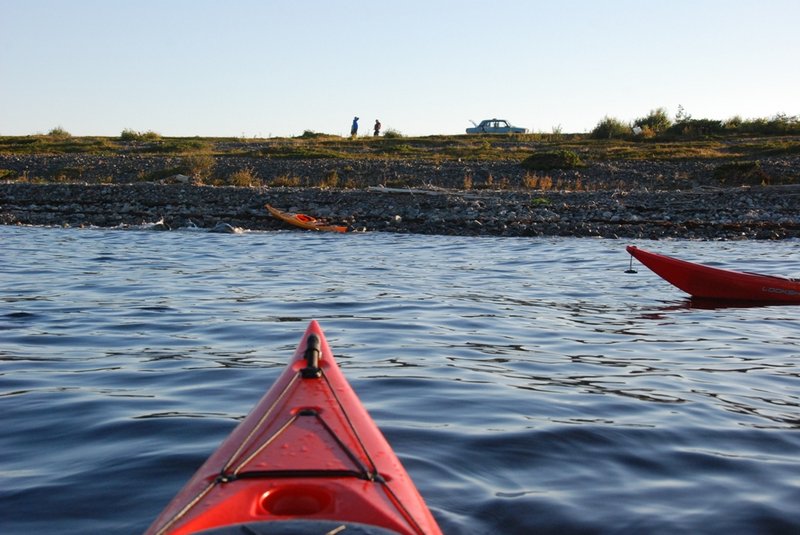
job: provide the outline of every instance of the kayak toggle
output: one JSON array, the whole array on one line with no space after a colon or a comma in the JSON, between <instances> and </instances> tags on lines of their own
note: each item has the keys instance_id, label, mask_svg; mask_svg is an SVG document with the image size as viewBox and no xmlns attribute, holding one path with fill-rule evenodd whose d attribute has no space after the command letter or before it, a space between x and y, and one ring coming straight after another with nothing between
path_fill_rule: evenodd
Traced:
<instances>
[{"instance_id":1,"label":"kayak toggle","mask_svg":"<svg viewBox=\"0 0 800 535\"><path fill-rule=\"evenodd\" d=\"M307 366L301 370L301 374L304 379L315 378L321 377L322 371L319 367L320 349L320 339L315 335L313 334L308 337L306 350L304 356Z\"/></svg>"}]
</instances>

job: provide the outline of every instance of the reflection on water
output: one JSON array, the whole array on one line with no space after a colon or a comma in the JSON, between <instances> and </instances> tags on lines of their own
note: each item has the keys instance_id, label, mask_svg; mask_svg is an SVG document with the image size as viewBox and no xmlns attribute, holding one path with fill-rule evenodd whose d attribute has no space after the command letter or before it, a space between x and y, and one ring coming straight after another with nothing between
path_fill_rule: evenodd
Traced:
<instances>
[{"instance_id":1,"label":"reflection on water","mask_svg":"<svg viewBox=\"0 0 800 535\"><path fill-rule=\"evenodd\" d=\"M797 307L696 302L647 271L627 275L626 243L610 240L467 238L370 234L330 236L293 232L222 235L1 227L0 408L3 412L0 504L3 532L139 533L268 388L296 347L309 318L319 319L341 367L403 461L447 533L613 532L676 533L785 533L800 530L800 434L800 340ZM754 271L796 272L798 242L666 242L658 243L660 253L691 256Z\"/></svg>"}]
</instances>

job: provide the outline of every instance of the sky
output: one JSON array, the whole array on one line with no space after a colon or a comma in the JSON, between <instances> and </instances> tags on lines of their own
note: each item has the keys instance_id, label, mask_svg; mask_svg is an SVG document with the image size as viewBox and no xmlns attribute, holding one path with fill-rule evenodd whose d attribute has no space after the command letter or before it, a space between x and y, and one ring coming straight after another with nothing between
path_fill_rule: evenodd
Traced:
<instances>
[{"instance_id":1,"label":"sky","mask_svg":"<svg viewBox=\"0 0 800 535\"><path fill-rule=\"evenodd\" d=\"M606 116L629 122L664 107L672 118L680 106L694 118L725 119L800 115L800 3L796 0L401 0L0 0L0 135L42 134L58 126L77 136L117 136L124 130L153 131L165 136L237 137L300 136L305 130L348 136L353 116L360 116L360 135L369 135L374 121L407 136L460 134L475 121L497 117L536 132L588 133Z\"/></svg>"}]
</instances>

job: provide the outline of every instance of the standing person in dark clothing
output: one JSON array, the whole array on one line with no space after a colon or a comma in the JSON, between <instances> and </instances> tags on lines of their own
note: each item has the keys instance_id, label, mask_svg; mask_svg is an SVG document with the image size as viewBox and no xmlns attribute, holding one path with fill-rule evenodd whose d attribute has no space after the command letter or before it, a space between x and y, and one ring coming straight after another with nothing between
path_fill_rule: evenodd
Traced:
<instances>
[{"instance_id":1,"label":"standing person in dark clothing","mask_svg":"<svg viewBox=\"0 0 800 535\"><path fill-rule=\"evenodd\" d=\"M358 123L359 117L355 116L353 120L351 128L351 137L355 137L357 135L358 127Z\"/></svg>"},{"instance_id":2,"label":"standing person in dark clothing","mask_svg":"<svg viewBox=\"0 0 800 535\"><path fill-rule=\"evenodd\" d=\"M379 120L377 119L376 119L374 127L374 136L379 136L381 127L381 124Z\"/></svg>"}]
</instances>

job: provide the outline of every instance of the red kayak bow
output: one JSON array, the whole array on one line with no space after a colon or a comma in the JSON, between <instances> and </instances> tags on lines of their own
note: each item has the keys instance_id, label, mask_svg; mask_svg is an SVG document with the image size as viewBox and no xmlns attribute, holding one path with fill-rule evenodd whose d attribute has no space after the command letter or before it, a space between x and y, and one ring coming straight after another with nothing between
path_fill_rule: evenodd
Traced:
<instances>
[{"instance_id":1,"label":"red kayak bow","mask_svg":"<svg viewBox=\"0 0 800 535\"><path fill-rule=\"evenodd\" d=\"M250 413L202 466L148 529L146 535L183 534L207 530L211 533L288 533L287 529L316 526L316 532L370 533L441 534L439 527L406 471L341 372L317 322L312 321L287 368Z\"/></svg>"},{"instance_id":2,"label":"red kayak bow","mask_svg":"<svg viewBox=\"0 0 800 535\"><path fill-rule=\"evenodd\" d=\"M673 285L696 298L788 303L800 303L800 280L774 276L727 270L693 263L643 250L633 246L629 246L625 249L635 258L655 273Z\"/></svg>"}]
</instances>

